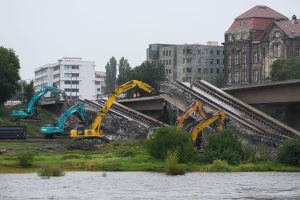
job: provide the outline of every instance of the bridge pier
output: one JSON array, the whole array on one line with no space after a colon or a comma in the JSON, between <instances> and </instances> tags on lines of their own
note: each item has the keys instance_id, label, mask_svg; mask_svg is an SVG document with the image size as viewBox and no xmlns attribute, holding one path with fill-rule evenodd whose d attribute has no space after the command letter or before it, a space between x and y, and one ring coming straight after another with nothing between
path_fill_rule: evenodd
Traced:
<instances>
[{"instance_id":1,"label":"bridge pier","mask_svg":"<svg viewBox=\"0 0 300 200\"><path fill-rule=\"evenodd\" d=\"M300 131L300 104L298 104L294 103L296 104L289 104L287 107L286 113L287 125L288 125L297 130Z\"/></svg>"}]
</instances>

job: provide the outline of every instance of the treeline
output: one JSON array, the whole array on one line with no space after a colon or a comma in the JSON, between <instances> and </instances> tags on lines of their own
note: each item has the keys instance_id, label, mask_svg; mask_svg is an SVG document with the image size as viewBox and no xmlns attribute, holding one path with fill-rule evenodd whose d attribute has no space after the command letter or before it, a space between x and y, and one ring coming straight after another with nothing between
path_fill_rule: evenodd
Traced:
<instances>
[{"instance_id":1,"label":"treeline","mask_svg":"<svg viewBox=\"0 0 300 200\"><path fill-rule=\"evenodd\" d=\"M106 93L109 94L113 92L116 87L121 85L131 80L140 80L150 85L155 89L159 89L159 83L165 79L164 66L160 64L156 65L152 64L148 62L144 62L140 65L133 68L129 64L128 60L123 57L117 62L116 58L112 57L107 63L105 67L106 71ZM129 91L128 95L134 92L138 91L142 96L147 94L137 88L132 91ZM117 68L118 70L118 76L117 73Z\"/></svg>"}]
</instances>

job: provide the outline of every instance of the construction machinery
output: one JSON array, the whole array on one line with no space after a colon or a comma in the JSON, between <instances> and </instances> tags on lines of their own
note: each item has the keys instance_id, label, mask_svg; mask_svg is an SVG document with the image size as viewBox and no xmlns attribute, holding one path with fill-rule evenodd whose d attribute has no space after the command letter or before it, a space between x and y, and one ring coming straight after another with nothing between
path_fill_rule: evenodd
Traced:
<instances>
[{"instance_id":1,"label":"construction machinery","mask_svg":"<svg viewBox=\"0 0 300 200\"><path fill-rule=\"evenodd\" d=\"M37 115L37 112L34 107L35 103L44 95L48 92L50 92L54 94L58 94L61 92L58 89L50 86L44 86L43 89L34 94L28 103L26 109L12 110L11 114L11 117L16 118L32 118Z\"/></svg>"},{"instance_id":2,"label":"construction machinery","mask_svg":"<svg viewBox=\"0 0 300 200\"><path fill-rule=\"evenodd\" d=\"M184 127L184 129L191 133L192 137L192 139L197 147L200 148L202 136L201 132L202 133L203 129L209 126L218 130L221 131L224 129L225 125L225 113L222 109L210 116L206 112L203 107L200 101L196 100L190 105L182 115L177 116L177 123L176 128L180 129L183 128L184 121L188 118L189 118L192 113L198 113L199 117L198 119Z\"/></svg>"},{"instance_id":3,"label":"construction machinery","mask_svg":"<svg viewBox=\"0 0 300 200\"><path fill-rule=\"evenodd\" d=\"M205 119L201 119L196 125L192 127L191 131L192 139L195 143L195 145L199 148L201 148L202 133L203 129L209 126L210 126L218 131L223 131L225 127L225 113L222 109L218 111L211 116L210 116Z\"/></svg>"},{"instance_id":4,"label":"construction machinery","mask_svg":"<svg viewBox=\"0 0 300 200\"><path fill-rule=\"evenodd\" d=\"M101 138L103 134L101 130L101 122L106 113L108 112L114 102L120 94L130 89L137 87L149 93L154 93L155 90L149 85L138 80L132 80L116 88L114 92L110 95L104 105L102 110L98 112L97 116L96 117L91 125L89 129L85 129L83 130L83 134L80 134L79 130L71 130L70 135L71 138L79 139L90 138Z\"/></svg>"},{"instance_id":5,"label":"construction machinery","mask_svg":"<svg viewBox=\"0 0 300 200\"><path fill-rule=\"evenodd\" d=\"M64 133L64 126L67 118L71 116L76 113L78 114L80 118L84 125L87 125L88 121L87 115L86 114L84 110L84 106L82 103L78 102L77 104L72 106L65 111L65 112L61 114L57 122L51 125L42 126L40 129L40 132L45 135L45 138L52 138L53 134L60 134Z\"/></svg>"},{"instance_id":6,"label":"construction machinery","mask_svg":"<svg viewBox=\"0 0 300 200\"><path fill-rule=\"evenodd\" d=\"M203 108L203 107L200 101L196 100L190 105L182 115L177 116L177 123L176 128L180 129L183 128L184 121L188 118L189 118L191 114L197 112L202 118L206 118L207 116L207 114Z\"/></svg>"}]
</instances>

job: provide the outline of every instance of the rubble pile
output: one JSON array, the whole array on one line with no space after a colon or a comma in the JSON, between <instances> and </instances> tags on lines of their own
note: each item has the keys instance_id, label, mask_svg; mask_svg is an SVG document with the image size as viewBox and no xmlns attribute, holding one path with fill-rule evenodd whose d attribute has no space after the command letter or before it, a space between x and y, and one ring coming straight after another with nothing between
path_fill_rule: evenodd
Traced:
<instances>
[{"instance_id":1,"label":"rubble pile","mask_svg":"<svg viewBox=\"0 0 300 200\"><path fill-rule=\"evenodd\" d=\"M106 136L110 139L123 140L130 140L142 138L146 138L147 136L150 132L150 127L149 127L142 123L137 121L128 119L129 118L117 116L110 113L107 113L105 117L103 118L102 123L102 130Z\"/></svg>"}]
</instances>

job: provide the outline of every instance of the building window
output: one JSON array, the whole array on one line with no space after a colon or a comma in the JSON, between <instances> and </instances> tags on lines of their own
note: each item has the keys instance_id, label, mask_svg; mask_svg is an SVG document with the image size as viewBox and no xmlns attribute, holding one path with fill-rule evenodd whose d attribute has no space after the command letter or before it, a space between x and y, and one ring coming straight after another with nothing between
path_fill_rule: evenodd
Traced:
<instances>
[{"instance_id":1,"label":"building window","mask_svg":"<svg viewBox=\"0 0 300 200\"><path fill-rule=\"evenodd\" d=\"M79 84L79 83L78 79L76 82L76 80L74 81L64 81L64 84Z\"/></svg>"},{"instance_id":2,"label":"building window","mask_svg":"<svg viewBox=\"0 0 300 200\"><path fill-rule=\"evenodd\" d=\"M169 56L171 56L171 50L169 50Z\"/></svg>"},{"instance_id":3,"label":"building window","mask_svg":"<svg viewBox=\"0 0 300 200\"><path fill-rule=\"evenodd\" d=\"M57 66L55 68L54 66L54 71L60 70L58 69L61 67Z\"/></svg>"},{"instance_id":4,"label":"building window","mask_svg":"<svg viewBox=\"0 0 300 200\"><path fill-rule=\"evenodd\" d=\"M191 63L192 62L192 58L187 58L186 61L187 63Z\"/></svg>"},{"instance_id":5,"label":"building window","mask_svg":"<svg viewBox=\"0 0 300 200\"><path fill-rule=\"evenodd\" d=\"M100 88L97 88L97 91L100 92Z\"/></svg>"},{"instance_id":6,"label":"building window","mask_svg":"<svg viewBox=\"0 0 300 200\"><path fill-rule=\"evenodd\" d=\"M201 50L199 48L198 50L198 54L201 54Z\"/></svg>"},{"instance_id":7,"label":"building window","mask_svg":"<svg viewBox=\"0 0 300 200\"><path fill-rule=\"evenodd\" d=\"M232 34L228 34L227 39L228 37L228 41L232 41L233 39Z\"/></svg>"},{"instance_id":8,"label":"building window","mask_svg":"<svg viewBox=\"0 0 300 200\"><path fill-rule=\"evenodd\" d=\"M100 81L95 81L95 85L100 85Z\"/></svg>"},{"instance_id":9,"label":"building window","mask_svg":"<svg viewBox=\"0 0 300 200\"><path fill-rule=\"evenodd\" d=\"M234 80L235 82L239 82L240 76L240 72L237 70L235 70L234 75Z\"/></svg>"},{"instance_id":10,"label":"building window","mask_svg":"<svg viewBox=\"0 0 300 200\"><path fill-rule=\"evenodd\" d=\"M228 81L230 84L232 79L231 78L231 73L229 71L228 76Z\"/></svg>"},{"instance_id":11,"label":"building window","mask_svg":"<svg viewBox=\"0 0 300 200\"><path fill-rule=\"evenodd\" d=\"M201 73L201 68L198 68L198 73Z\"/></svg>"},{"instance_id":12,"label":"building window","mask_svg":"<svg viewBox=\"0 0 300 200\"><path fill-rule=\"evenodd\" d=\"M52 77L55 79L60 77L60 74L56 74Z\"/></svg>"},{"instance_id":13,"label":"building window","mask_svg":"<svg viewBox=\"0 0 300 200\"><path fill-rule=\"evenodd\" d=\"M299 57L300 57L300 47L297 47L295 51L296 56Z\"/></svg>"},{"instance_id":14,"label":"building window","mask_svg":"<svg viewBox=\"0 0 300 200\"><path fill-rule=\"evenodd\" d=\"M244 81L246 84L247 80L247 72L245 70L243 74L244 74Z\"/></svg>"},{"instance_id":15,"label":"building window","mask_svg":"<svg viewBox=\"0 0 300 200\"><path fill-rule=\"evenodd\" d=\"M212 50L210 50L210 55L213 55L214 53L214 51Z\"/></svg>"},{"instance_id":16,"label":"building window","mask_svg":"<svg viewBox=\"0 0 300 200\"><path fill-rule=\"evenodd\" d=\"M204 74L207 74L207 68L204 68Z\"/></svg>"},{"instance_id":17,"label":"building window","mask_svg":"<svg viewBox=\"0 0 300 200\"><path fill-rule=\"evenodd\" d=\"M274 43L273 49L273 53L274 57L281 57L281 45L277 43L275 45Z\"/></svg>"},{"instance_id":18,"label":"building window","mask_svg":"<svg viewBox=\"0 0 300 200\"><path fill-rule=\"evenodd\" d=\"M220 50L218 50L216 51L217 55L220 55Z\"/></svg>"},{"instance_id":19,"label":"building window","mask_svg":"<svg viewBox=\"0 0 300 200\"><path fill-rule=\"evenodd\" d=\"M220 64L220 60L218 58L216 61L217 64Z\"/></svg>"},{"instance_id":20,"label":"building window","mask_svg":"<svg viewBox=\"0 0 300 200\"><path fill-rule=\"evenodd\" d=\"M79 89L77 88L71 88L73 89L69 88L65 88L65 92L79 92Z\"/></svg>"},{"instance_id":21,"label":"building window","mask_svg":"<svg viewBox=\"0 0 300 200\"><path fill-rule=\"evenodd\" d=\"M253 63L258 63L258 53L256 51L254 54Z\"/></svg>"},{"instance_id":22,"label":"building window","mask_svg":"<svg viewBox=\"0 0 300 200\"><path fill-rule=\"evenodd\" d=\"M165 55L165 51L163 51L163 58Z\"/></svg>"},{"instance_id":23,"label":"building window","mask_svg":"<svg viewBox=\"0 0 300 200\"><path fill-rule=\"evenodd\" d=\"M210 59L210 64L213 64L214 63L214 59Z\"/></svg>"},{"instance_id":24,"label":"building window","mask_svg":"<svg viewBox=\"0 0 300 200\"><path fill-rule=\"evenodd\" d=\"M240 21L240 26L246 26L246 21Z\"/></svg>"},{"instance_id":25,"label":"building window","mask_svg":"<svg viewBox=\"0 0 300 200\"><path fill-rule=\"evenodd\" d=\"M258 71L256 69L253 73L253 78L256 83L258 80Z\"/></svg>"},{"instance_id":26,"label":"building window","mask_svg":"<svg viewBox=\"0 0 300 200\"><path fill-rule=\"evenodd\" d=\"M239 64L239 55L235 55L235 64Z\"/></svg>"},{"instance_id":27,"label":"building window","mask_svg":"<svg viewBox=\"0 0 300 200\"><path fill-rule=\"evenodd\" d=\"M192 49L186 49L186 54L192 54Z\"/></svg>"},{"instance_id":28,"label":"building window","mask_svg":"<svg viewBox=\"0 0 300 200\"><path fill-rule=\"evenodd\" d=\"M171 74L171 69L169 69L169 74Z\"/></svg>"},{"instance_id":29,"label":"building window","mask_svg":"<svg viewBox=\"0 0 300 200\"><path fill-rule=\"evenodd\" d=\"M186 68L186 72L190 73L191 71L192 73L192 68Z\"/></svg>"},{"instance_id":30,"label":"building window","mask_svg":"<svg viewBox=\"0 0 300 200\"><path fill-rule=\"evenodd\" d=\"M229 55L228 58L228 65L231 65L231 55Z\"/></svg>"},{"instance_id":31,"label":"building window","mask_svg":"<svg viewBox=\"0 0 300 200\"><path fill-rule=\"evenodd\" d=\"M210 73L213 73L213 68L211 68L210 71Z\"/></svg>"},{"instance_id":32,"label":"building window","mask_svg":"<svg viewBox=\"0 0 300 200\"><path fill-rule=\"evenodd\" d=\"M169 61L169 65L171 65L171 58Z\"/></svg>"},{"instance_id":33,"label":"building window","mask_svg":"<svg viewBox=\"0 0 300 200\"><path fill-rule=\"evenodd\" d=\"M216 70L217 75L218 73L219 75L220 70L218 67Z\"/></svg>"}]
</instances>

